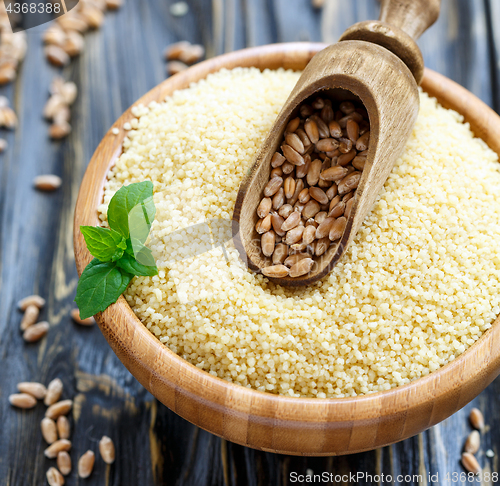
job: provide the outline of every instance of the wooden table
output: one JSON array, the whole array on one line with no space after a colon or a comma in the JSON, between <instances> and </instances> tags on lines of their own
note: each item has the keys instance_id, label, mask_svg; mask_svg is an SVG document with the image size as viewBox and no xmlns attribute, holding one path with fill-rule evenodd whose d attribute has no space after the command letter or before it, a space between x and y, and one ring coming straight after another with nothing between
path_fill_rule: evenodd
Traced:
<instances>
[{"instance_id":1,"label":"wooden table","mask_svg":"<svg viewBox=\"0 0 500 486\"><path fill-rule=\"evenodd\" d=\"M427 476L438 474L439 484L463 484L459 460L463 443L470 430L467 418L471 406L478 406L485 414L487 426L478 458L485 471L498 471L500 447L500 378L464 409L429 431L390 447L352 456L323 458L303 458L259 452L229 443L195 427L168 410L143 389L112 352L96 326L85 329L74 324L69 316L77 282L71 233L74 203L85 168L102 136L125 108L166 77L162 51L167 44L182 39L205 44L208 57L243 47L276 42L307 40L334 42L350 23L378 17L377 0L327 0L323 11L312 9L309 0L189 0L189 14L176 18L169 13L173 0L127 0L121 11L107 14L103 28L86 35L85 52L62 71L63 76L78 83L79 95L72 112L73 133L63 142L50 142L42 115L50 81L59 72L44 61L40 36L46 26L28 31L28 53L15 84L0 88L0 94L8 96L20 119L17 131L2 133L10 147L0 158L0 333L0 356L2 368L0 375L0 485L46 485L45 472L53 462L43 457L44 443L38 426L45 410L43 404L25 412L12 409L7 399L20 381L34 380L46 383L59 376L65 385L64 397L76 400L72 418L73 462L89 448L97 452L97 442L104 433L112 437L117 447L117 461L109 468L98 459L91 479L79 480L74 470L66 483L70 485L246 485L296 484L292 473L363 474L356 479L359 484L377 484L376 474L392 475L393 484L438 484ZM427 66L457 81L499 111L500 107L500 0L442 0L440 21L423 36L420 43ZM50 321L51 328L47 337L38 344L24 344L19 331L20 314L16 309L17 300L34 292L48 299L41 317ZM54 172L65 180L60 190L50 194L36 192L31 186L34 176ZM486 457L485 450L493 449L495 457ZM356 483L346 477L344 483Z\"/></svg>"}]
</instances>

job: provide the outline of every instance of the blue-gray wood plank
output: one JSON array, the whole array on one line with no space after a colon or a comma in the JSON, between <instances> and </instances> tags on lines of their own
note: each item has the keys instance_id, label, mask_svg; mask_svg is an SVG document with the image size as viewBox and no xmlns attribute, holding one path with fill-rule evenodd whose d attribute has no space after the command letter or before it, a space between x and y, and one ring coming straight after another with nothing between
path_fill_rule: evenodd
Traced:
<instances>
[{"instance_id":1,"label":"blue-gray wood plank","mask_svg":"<svg viewBox=\"0 0 500 486\"><path fill-rule=\"evenodd\" d=\"M77 282L72 245L72 216L79 184L92 153L111 124L136 99L164 78L163 48L169 43L183 39L205 44L208 57L248 46L291 41L336 41L346 27L355 22L377 17L379 4L376 0L327 0L323 10L312 9L309 0L189 0L189 14L178 19L172 16L169 9L174 0L128 0L119 12L107 14L102 29L85 35L85 52L62 72L65 77L78 83L79 95L72 112L73 133L63 142L51 142L41 115L51 79L59 72L44 61L40 36L46 26L28 32L29 53L14 84L0 88L0 93L10 99L21 121L17 131L0 133L9 141L9 149L0 156L0 363L0 485L45 484L45 471L53 463L43 457L44 444L38 426L44 412L43 405L26 412L11 409L6 398L21 380L38 380L45 383L59 375L65 384L64 396L76 399L72 421L73 461L88 448L97 449L97 441L104 433L114 438L118 452L115 464L107 468L98 460L92 477L82 482L73 470L66 484L109 485L292 485L290 473L379 474L391 475L396 485L398 475L408 476L400 484L465 484L460 478L453 482L453 473L463 473L459 461L462 445L470 429L467 418L471 406L478 406L485 414L488 426L482 437L482 447L478 457L485 471L497 471L500 440L499 379L468 406L436 427L404 442L372 452L343 457L305 458L277 455L251 450L220 439L189 424L153 399L136 381L113 354L97 328L88 329L75 326L68 317ZM436 25L423 35L420 43L427 65L465 86L498 111L500 107L500 0L443 0L442 14ZM18 330L20 316L15 307L18 299L35 292L47 297L48 305L41 315L52 323L48 337L38 344L25 345ZM33 176L43 173L57 173L65 179L61 190L53 194L39 194L31 188ZM377 478L359 477L358 484L374 484ZM488 459L483 452L491 448L496 455Z\"/></svg>"}]
</instances>

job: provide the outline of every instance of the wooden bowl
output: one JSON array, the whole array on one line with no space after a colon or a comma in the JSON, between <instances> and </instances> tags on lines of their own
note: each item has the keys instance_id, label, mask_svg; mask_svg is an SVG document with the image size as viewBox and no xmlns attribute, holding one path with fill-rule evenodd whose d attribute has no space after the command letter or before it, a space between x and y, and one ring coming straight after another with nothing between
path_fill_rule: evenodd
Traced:
<instances>
[{"instance_id":1,"label":"wooden bowl","mask_svg":"<svg viewBox=\"0 0 500 486\"><path fill-rule=\"evenodd\" d=\"M445 419L465 405L483 390L500 373L500 319L470 348L451 363L428 375L406 385L383 392L353 398L331 399L289 398L253 390L224 381L197 368L170 351L140 322L123 297L96 318L101 330L118 357L143 386L171 410L199 427L238 444L267 451L298 455L336 455L354 453L387 445L410 437ZM221 68L248 66L301 70L316 52L323 48L323 44L294 43L270 45L238 51L203 62L163 82L136 102L145 104L158 101ZM118 136L108 132L97 149L84 176L75 210L74 239L76 263L79 275L91 259L79 229L80 225L98 225L97 208L103 198L103 186L108 171L120 153L124 135L123 124L133 119L130 108L114 123L120 130ZM434 72L427 70L421 87L442 104L463 114L477 136L481 137L494 151L500 154L500 118L490 108L461 86Z\"/></svg>"}]
</instances>

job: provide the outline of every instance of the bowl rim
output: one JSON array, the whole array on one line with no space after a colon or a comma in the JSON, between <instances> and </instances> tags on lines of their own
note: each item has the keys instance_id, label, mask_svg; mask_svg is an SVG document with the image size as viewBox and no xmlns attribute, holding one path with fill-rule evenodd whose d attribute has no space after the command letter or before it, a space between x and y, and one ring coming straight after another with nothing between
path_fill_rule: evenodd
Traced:
<instances>
[{"instance_id":1,"label":"bowl rim","mask_svg":"<svg viewBox=\"0 0 500 486\"><path fill-rule=\"evenodd\" d=\"M118 301L96 317L99 327L115 352L132 374L156 397L175 412L204 429L243 445L276 452L297 453L282 446L284 441L275 435L269 442L260 437L253 440L248 430L229 433L226 424L215 424L205 409L216 415L221 413L262 426L320 429L335 428L347 423L351 429L348 452L357 452L404 439L437 423L464 406L492 381L500 371L500 349L493 343L500 341L500 318L471 346L454 360L435 371L404 385L384 391L346 398L300 398L283 396L244 387L214 376L181 358L155 337L136 316L122 295ZM109 169L121 152L121 144L126 135L123 125L133 119L132 107L164 99L166 95L225 67L249 66L298 69L327 44L302 42L269 45L244 49L210 59L164 81L144 95L125 111L109 130L97 148L84 175L75 209L74 232L75 260L79 276L91 259L79 229L80 225L95 225L99 223L97 208L102 201L104 182ZM444 107L462 106L471 110L464 118L474 127L475 134L484 140L495 152L500 153L500 117L485 104L464 88L427 68L422 86L431 96L438 96ZM352 437L352 427L374 427L374 421L378 421L375 437L370 446L358 447ZM400 429L395 436L386 439L380 428L381 423L396 422ZM431 399L432 406L417 428L406 423L406 416L420 414L428 408ZM319 455L333 452L305 445L301 453ZM118 128L119 135L112 134L112 128Z\"/></svg>"}]
</instances>

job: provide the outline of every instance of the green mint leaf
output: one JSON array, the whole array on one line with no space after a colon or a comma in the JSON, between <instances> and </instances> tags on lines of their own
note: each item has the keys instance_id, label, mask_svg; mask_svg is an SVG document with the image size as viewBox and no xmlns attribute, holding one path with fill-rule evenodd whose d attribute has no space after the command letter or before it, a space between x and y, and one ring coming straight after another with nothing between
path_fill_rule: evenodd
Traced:
<instances>
[{"instance_id":1,"label":"green mint leaf","mask_svg":"<svg viewBox=\"0 0 500 486\"><path fill-rule=\"evenodd\" d=\"M153 184L148 180L143 182L130 184L119 189L112 198L108 207L108 223L110 228L120 233L127 239L130 233L129 228L129 213L137 205L142 203L153 196Z\"/></svg>"},{"instance_id":2,"label":"green mint leaf","mask_svg":"<svg viewBox=\"0 0 500 486\"><path fill-rule=\"evenodd\" d=\"M131 238L132 242L132 250L133 250L131 254L137 261L143 265L150 266L156 265L155 259L153 258L153 254L150 249L146 246L144 246L142 242L134 238Z\"/></svg>"},{"instance_id":3,"label":"green mint leaf","mask_svg":"<svg viewBox=\"0 0 500 486\"><path fill-rule=\"evenodd\" d=\"M154 258L150 249L144 245L141 241L134 238L131 238L132 253L128 252L135 258L135 260L139 263L146 266L155 266L156 264Z\"/></svg>"},{"instance_id":4,"label":"green mint leaf","mask_svg":"<svg viewBox=\"0 0 500 486\"><path fill-rule=\"evenodd\" d=\"M115 261L121 258L127 246L126 240L121 234L114 230L100 227L85 226L81 226L80 229L84 237L88 249L91 254L102 262L111 261Z\"/></svg>"},{"instance_id":5,"label":"green mint leaf","mask_svg":"<svg viewBox=\"0 0 500 486\"><path fill-rule=\"evenodd\" d=\"M117 262L102 262L97 259L93 259L85 269L80 278L77 289L75 300L80 311L80 316L83 320L105 310L108 306L116 302L120 296L125 291L133 276L117 266Z\"/></svg>"},{"instance_id":6,"label":"green mint leaf","mask_svg":"<svg viewBox=\"0 0 500 486\"><path fill-rule=\"evenodd\" d=\"M156 265L144 265L140 263L132 256L127 253L125 253L121 259L117 261L117 265L122 269L127 272L134 275L141 276L153 276L158 274L158 270ZM145 247L147 250L150 250Z\"/></svg>"},{"instance_id":7,"label":"green mint leaf","mask_svg":"<svg viewBox=\"0 0 500 486\"><path fill-rule=\"evenodd\" d=\"M147 239L155 216L156 210L154 203L153 197L149 197L142 202L133 207L128 214L128 224L130 237L132 241L137 240L144 244Z\"/></svg>"},{"instance_id":8,"label":"green mint leaf","mask_svg":"<svg viewBox=\"0 0 500 486\"><path fill-rule=\"evenodd\" d=\"M135 258L134 251L130 238L129 237L126 241L126 246L125 253Z\"/></svg>"},{"instance_id":9,"label":"green mint leaf","mask_svg":"<svg viewBox=\"0 0 500 486\"><path fill-rule=\"evenodd\" d=\"M126 244L127 242L127 247L124 253L129 255L133 258L139 263L145 266L156 266L156 262L154 258L150 249L143 244L139 240L128 238Z\"/></svg>"}]
</instances>

